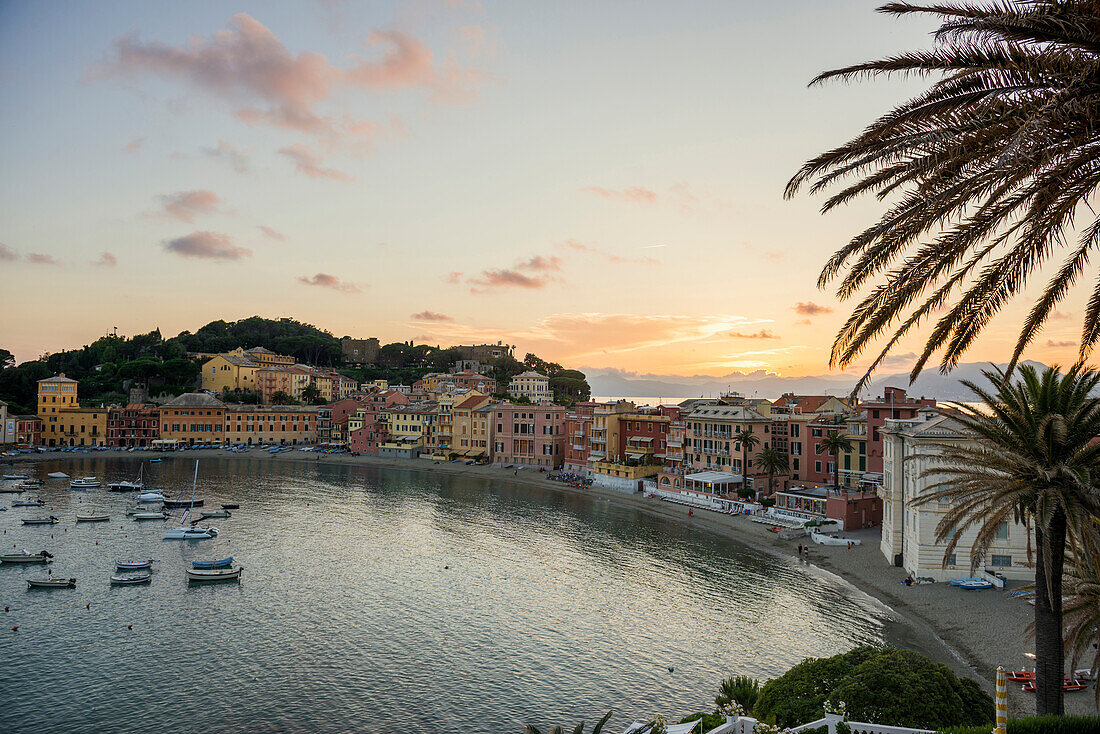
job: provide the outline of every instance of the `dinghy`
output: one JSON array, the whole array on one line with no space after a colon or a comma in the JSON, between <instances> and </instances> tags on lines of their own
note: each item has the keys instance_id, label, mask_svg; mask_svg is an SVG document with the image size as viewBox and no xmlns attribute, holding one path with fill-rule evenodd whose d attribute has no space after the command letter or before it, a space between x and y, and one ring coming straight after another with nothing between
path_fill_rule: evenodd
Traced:
<instances>
[{"instance_id":1,"label":"dinghy","mask_svg":"<svg viewBox=\"0 0 1100 734\"><path fill-rule=\"evenodd\" d=\"M34 554L29 553L25 549L17 553L0 555L0 563L49 563L53 557L50 553L44 550Z\"/></svg>"},{"instance_id":2,"label":"dinghy","mask_svg":"<svg viewBox=\"0 0 1100 734\"><path fill-rule=\"evenodd\" d=\"M137 511L130 513L130 515L134 521L154 520L163 520L167 519L168 515L166 512L160 511Z\"/></svg>"},{"instance_id":3,"label":"dinghy","mask_svg":"<svg viewBox=\"0 0 1100 734\"><path fill-rule=\"evenodd\" d=\"M39 487L44 485L44 481L39 479L28 479L20 482L17 487L26 489Z\"/></svg>"},{"instance_id":4,"label":"dinghy","mask_svg":"<svg viewBox=\"0 0 1100 734\"><path fill-rule=\"evenodd\" d=\"M987 580L981 579L975 579L971 580L967 580L957 585L964 590L980 590L993 588L993 584Z\"/></svg>"},{"instance_id":5,"label":"dinghy","mask_svg":"<svg viewBox=\"0 0 1100 734\"><path fill-rule=\"evenodd\" d=\"M22 524L27 525L32 525L55 524L59 522L59 518L51 515L47 517L25 518L22 519Z\"/></svg>"},{"instance_id":6,"label":"dinghy","mask_svg":"<svg viewBox=\"0 0 1100 734\"><path fill-rule=\"evenodd\" d=\"M42 579L27 579L28 587L31 588L75 588L76 582L76 578L70 578L66 579L49 577Z\"/></svg>"},{"instance_id":7,"label":"dinghy","mask_svg":"<svg viewBox=\"0 0 1100 734\"><path fill-rule=\"evenodd\" d=\"M46 504L41 498L26 498L13 500L12 505L14 507L42 506Z\"/></svg>"},{"instance_id":8,"label":"dinghy","mask_svg":"<svg viewBox=\"0 0 1100 734\"><path fill-rule=\"evenodd\" d=\"M76 517L76 522L102 522L111 520L109 514L90 514L82 515L78 514Z\"/></svg>"},{"instance_id":9,"label":"dinghy","mask_svg":"<svg viewBox=\"0 0 1100 734\"><path fill-rule=\"evenodd\" d=\"M210 569L206 570L188 569L187 574L189 581L202 582L236 580L240 578L243 567L239 567L235 569Z\"/></svg>"},{"instance_id":10,"label":"dinghy","mask_svg":"<svg viewBox=\"0 0 1100 734\"><path fill-rule=\"evenodd\" d=\"M64 472L52 472L47 474L48 478L63 479L67 479L71 476Z\"/></svg>"},{"instance_id":11,"label":"dinghy","mask_svg":"<svg viewBox=\"0 0 1100 734\"><path fill-rule=\"evenodd\" d=\"M137 499L140 502L150 503L151 502L162 502L165 500L165 496L160 492L148 492L139 495Z\"/></svg>"},{"instance_id":12,"label":"dinghy","mask_svg":"<svg viewBox=\"0 0 1100 734\"><path fill-rule=\"evenodd\" d=\"M164 509L186 509L198 507L202 507L205 501L201 498L193 498L191 499L163 500Z\"/></svg>"},{"instance_id":13,"label":"dinghy","mask_svg":"<svg viewBox=\"0 0 1100 734\"><path fill-rule=\"evenodd\" d=\"M4 485L0 487L0 493L8 493L21 494L25 489L17 485Z\"/></svg>"},{"instance_id":14,"label":"dinghy","mask_svg":"<svg viewBox=\"0 0 1100 734\"><path fill-rule=\"evenodd\" d=\"M195 569L218 569L231 567L233 562L234 558L232 556L222 559L217 559L209 561L193 561L192 566Z\"/></svg>"},{"instance_id":15,"label":"dinghy","mask_svg":"<svg viewBox=\"0 0 1100 734\"><path fill-rule=\"evenodd\" d=\"M204 511L200 512L200 519L226 518L231 518L231 513L227 510L221 509L223 510Z\"/></svg>"},{"instance_id":16,"label":"dinghy","mask_svg":"<svg viewBox=\"0 0 1100 734\"><path fill-rule=\"evenodd\" d=\"M222 503L220 508L227 510L239 509L240 506L239 503Z\"/></svg>"},{"instance_id":17,"label":"dinghy","mask_svg":"<svg viewBox=\"0 0 1100 734\"><path fill-rule=\"evenodd\" d=\"M30 479L30 476L25 474L4 474L3 477L4 480L26 480Z\"/></svg>"},{"instance_id":18,"label":"dinghy","mask_svg":"<svg viewBox=\"0 0 1100 734\"><path fill-rule=\"evenodd\" d=\"M109 577L112 585L131 585L147 583L151 580L151 574L145 573L147 574L125 575L117 575Z\"/></svg>"},{"instance_id":19,"label":"dinghy","mask_svg":"<svg viewBox=\"0 0 1100 734\"><path fill-rule=\"evenodd\" d=\"M134 560L130 561L116 560L116 568L120 570L143 569L151 568L151 564L156 559L147 559L143 560Z\"/></svg>"}]
</instances>

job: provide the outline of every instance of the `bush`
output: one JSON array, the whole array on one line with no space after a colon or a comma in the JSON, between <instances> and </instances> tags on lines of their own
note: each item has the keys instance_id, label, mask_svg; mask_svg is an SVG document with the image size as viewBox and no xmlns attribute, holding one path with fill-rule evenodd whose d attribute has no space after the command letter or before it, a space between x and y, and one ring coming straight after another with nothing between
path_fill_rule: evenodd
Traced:
<instances>
[{"instance_id":1,"label":"bush","mask_svg":"<svg viewBox=\"0 0 1100 734\"><path fill-rule=\"evenodd\" d=\"M764 684L754 708L754 717L763 720L774 720L780 726L796 726L820 718L826 701L846 703L848 720L921 728L980 725L994 722L993 700L972 680L959 678L948 668L911 651L865 646L830 658L805 660L780 677Z\"/></svg>"},{"instance_id":2,"label":"bush","mask_svg":"<svg viewBox=\"0 0 1100 734\"><path fill-rule=\"evenodd\" d=\"M1094 716L1063 716L1050 715L1040 717L1036 716L1017 719L1010 719L1007 724L1007 734L1100 734L1100 717ZM938 730L938 734L989 734L989 726L958 726Z\"/></svg>"},{"instance_id":3,"label":"bush","mask_svg":"<svg viewBox=\"0 0 1100 734\"><path fill-rule=\"evenodd\" d=\"M691 722L701 718L703 721L702 731L707 732L724 724L726 720L723 715L716 713L694 713L680 720L678 723L682 724Z\"/></svg>"}]
</instances>

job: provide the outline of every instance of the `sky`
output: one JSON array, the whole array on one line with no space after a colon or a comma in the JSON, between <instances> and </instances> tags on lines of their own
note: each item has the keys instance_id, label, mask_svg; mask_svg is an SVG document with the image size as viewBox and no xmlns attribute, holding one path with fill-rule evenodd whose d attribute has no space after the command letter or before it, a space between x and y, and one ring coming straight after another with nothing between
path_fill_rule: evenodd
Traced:
<instances>
[{"instance_id":1,"label":"sky","mask_svg":"<svg viewBox=\"0 0 1100 734\"><path fill-rule=\"evenodd\" d=\"M815 285L826 257L876 217L882 204L864 200L822 216L814 196L783 200L783 186L804 160L857 134L870 120L923 87L918 80L806 86L821 71L930 44L931 21L874 14L877 2L829 0L679 2L462 0L219 2L0 2L0 344L22 360L89 343L104 333L136 334L159 328L167 336L219 319L292 317L347 336L444 345L503 341L565 365L655 375L722 375L763 370L791 376L828 374L829 346L849 307ZM1076 294L1024 356L1046 362L1073 362L1082 295ZM1019 302L994 321L966 359L1004 361L1027 303ZM907 368L919 342L902 342L883 369Z\"/></svg>"}]
</instances>

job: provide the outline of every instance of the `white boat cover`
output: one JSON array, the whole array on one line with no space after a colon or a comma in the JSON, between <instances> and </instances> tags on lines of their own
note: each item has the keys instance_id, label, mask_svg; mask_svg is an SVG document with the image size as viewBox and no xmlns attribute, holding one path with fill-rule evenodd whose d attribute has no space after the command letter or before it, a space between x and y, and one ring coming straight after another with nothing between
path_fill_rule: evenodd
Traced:
<instances>
[{"instance_id":1,"label":"white boat cover","mask_svg":"<svg viewBox=\"0 0 1100 734\"><path fill-rule=\"evenodd\" d=\"M702 719L696 719L695 721L683 724L670 724L666 726L666 734L688 734L700 728Z\"/></svg>"}]
</instances>

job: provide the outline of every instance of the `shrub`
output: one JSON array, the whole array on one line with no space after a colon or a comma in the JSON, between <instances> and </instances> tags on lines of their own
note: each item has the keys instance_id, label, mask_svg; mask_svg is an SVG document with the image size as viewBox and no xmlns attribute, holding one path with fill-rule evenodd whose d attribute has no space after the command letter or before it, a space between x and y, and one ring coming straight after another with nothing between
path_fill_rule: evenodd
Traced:
<instances>
[{"instance_id":1,"label":"shrub","mask_svg":"<svg viewBox=\"0 0 1100 734\"><path fill-rule=\"evenodd\" d=\"M691 722L701 718L703 720L702 731L707 732L725 723L725 717L717 713L694 713L680 720L678 723L682 724Z\"/></svg>"},{"instance_id":2,"label":"shrub","mask_svg":"<svg viewBox=\"0 0 1100 734\"><path fill-rule=\"evenodd\" d=\"M754 708L754 716L763 720L774 720L780 726L796 726L820 718L826 701L845 702L849 720L892 725L925 728L992 723L994 716L993 700L972 680L959 678L946 666L935 663L912 651L866 646L830 658L805 660L780 677L765 683Z\"/></svg>"},{"instance_id":3,"label":"shrub","mask_svg":"<svg viewBox=\"0 0 1100 734\"><path fill-rule=\"evenodd\" d=\"M1094 716L1063 716L1050 715L1041 717L1035 716L1018 719L1010 719L1007 724L1007 734L1100 734L1100 717ZM989 726L958 726L938 730L938 734L988 734Z\"/></svg>"}]
</instances>

